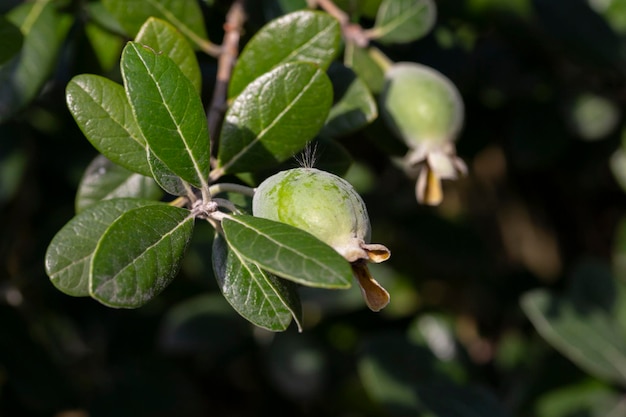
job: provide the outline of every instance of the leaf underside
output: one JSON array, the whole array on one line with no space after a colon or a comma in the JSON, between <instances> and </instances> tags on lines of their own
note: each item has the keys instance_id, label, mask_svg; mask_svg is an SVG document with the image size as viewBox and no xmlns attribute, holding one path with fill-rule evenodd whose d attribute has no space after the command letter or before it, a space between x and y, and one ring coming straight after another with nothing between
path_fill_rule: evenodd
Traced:
<instances>
[{"instance_id":1,"label":"leaf underside","mask_svg":"<svg viewBox=\"0 0 626 417\"><path fill-rule=\"evenodd\" d=\"M293 283L279 278L261 269L255 264L248 261L231 248L222 236L218 235L214 240L212 256L214 269L218 285L225 298L240 315L256 325L272 331L283 331L287 329L293 316L301 329L301 308L299 298Z\"/></svg>"}]
</instances>

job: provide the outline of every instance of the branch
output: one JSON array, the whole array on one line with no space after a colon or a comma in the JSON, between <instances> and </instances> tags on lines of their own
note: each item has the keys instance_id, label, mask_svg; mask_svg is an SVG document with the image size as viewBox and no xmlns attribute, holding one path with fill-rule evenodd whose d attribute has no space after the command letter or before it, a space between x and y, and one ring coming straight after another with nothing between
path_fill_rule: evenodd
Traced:
<instances>
[{"instance_id":1,"label":"branch","mask_svg":"<svg viewBox=\"0 0 626 417\"><path fill-rule=\"evenodd\" d=\"M337 6L336 6L332 0L316 0L312 3L315 3L329 14L334 17L339 21L342 26L349 23L349 16L342 10Z\"/></svg>"},{"instance_id":2,"label":"branch","mask_svg":"<svg viewBox=\"0 0 626 417\"><path fill-rule=\"evenodd\" d=\"M226 16L224 27L225 32L218 61L216 82L212 98L207 117L210 137L211 161L212 168L215 166L216 159L219 142L218 137L225 112L227 108L227 91L233 68L239 52L239 42L242 30L243 24L246 18L242 0L234 0Z\"/></svg>"},{"instance_id":3,"label":"branch","mask_svg":"<svg viewBox=\"0 0 626 417\"><path fill-rule=\"evenodd\" d=\"M339 21L344 38L346 42L353 43L362 48L367 47L370 39L362 27L358 24L350 22L349 15L342 10L331 0L312 0L311 3L315 3L330 15L337 19Z\"/></svg>"}]
</instances>

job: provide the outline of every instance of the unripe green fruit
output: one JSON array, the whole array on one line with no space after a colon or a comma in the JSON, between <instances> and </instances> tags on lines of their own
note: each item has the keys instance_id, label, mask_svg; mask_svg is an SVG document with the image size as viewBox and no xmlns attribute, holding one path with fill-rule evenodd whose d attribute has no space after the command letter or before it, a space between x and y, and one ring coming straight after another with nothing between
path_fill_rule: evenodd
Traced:
<instances>
[{"instance_id":1,"label":"unripe green fruit","mask_svg":"<svg viewBox=\"0 0 626 417\"><path fill-rule=\"evenodd\" d=\"M256 190L253 200L253 212L255 216L282 222L299 228L312 234L332 247L350 262L369 258L360 245L368 242L370 237L370 223L364 202L359 195L347 181L333 174L313 168L297 168L278 173L265 180Z\"/></svg>"},{"instance_id":2,"label":"unripe green fruit","mask_svg":"<svg viewBox=\"0 0 626 417\"><path fill-rule=\"evenodd\" d=\"M253 212L255 216L285 223L299 228L310 233L333 248L351 263L354 274L358 281L367 306L374 311L379 311L389 303L390 295L371 275L367 267L367 262L381 262L389 259L390 253L385 246L378 244L369 244L370 234L370 222L363 200L350 184L338 176L313 168L297 168L278 173L268 178L256 189L253 199Z\"/></svg>"},{"instance_id":3,"label":"unripe green fruit","mask_svg":"<svg viewBox=\"0 0 626 417\"><path fill-rule=\"evenodd\" d=\"M386 81L381 96L381 112L390 126L406 143L410 148L414 148L418 145L428 142L435 144L441 144L455 140L462 126L464 115L464 108L462 99L458 91L452 82L439 72L429 67L414 63L395 63L386 73Z\"/></svg>"}]
</instances>

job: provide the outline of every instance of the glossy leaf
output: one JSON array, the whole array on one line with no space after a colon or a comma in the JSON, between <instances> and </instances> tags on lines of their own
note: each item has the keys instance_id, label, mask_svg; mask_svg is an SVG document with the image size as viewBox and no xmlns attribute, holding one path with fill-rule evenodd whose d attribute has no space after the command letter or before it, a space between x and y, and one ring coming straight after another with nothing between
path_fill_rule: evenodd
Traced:
<instances>
[{"instance_id":1,"label":"glossy leaf","mask_svg":"<svg viewBox=\"0 0 626 417\"><path fill-rule=\"evenodd\" d=\"M190 188L190 186L174 173L158 158L151 152L149 146L147 149L147 158L152 172L152 176L160 187L171 195L182 196L187 195Z\"/></svg>"},{"instance_id":2,"label":"glossy leaf","mask_svg":"<svg viewBox=\"0 0 626 417\"><path fill-rule=\"evenodd\" d=\"M99 155L91 162L82 178L77 191L75 204L76 212L78 213L102 200L106 200L116 198L136 198L150 200L158 200L162 197L163 193L153 179L133 172L113 163L103 156Z\"/></svg>"},{"instance_id":3,"label":"glossy leaf","mask_svg":"<svg viewBox=\"0 0 626 417\"><path fill-rule=\"evenodd\" d=\"M212 256L213 266L218 284L225 298L239 314L257 326L273 331L283 331L287 329L293 317L301 331L301 305L293 283L276 277L260 268L255 264L248 261L230 247L223 237L218 235L214 240Z\"/></svg>"},{"instance_id":4,"label":"glossy leaf","mask_svg":"<svg viewBox=\"0 0 626 417\"><path fill-rule=\"evenodd\" d=\"M329 71L329 76L333 85L335 103L329 113L328 118L321 132L321 135L332 137L338 137L355 131L364 127L371 122L378 116L377 105L371 93L363 81L350 69L346 67L337 65L332 67Z\"/></svg>"},{"instance_id":5,"label":"glossy leaf","mask_svg":"<svg viewBox=\"0 0 626 417\"><path fill-rule=\"evenodd\" d=\"M135 40L138 43L148 46L158 53L162 53L170 57L178 66L185 76L187 76L199 93L201 92L201 76L199 66L194 51L188 42L180 32L173 26L166 21L151 17L144 24L139 31Z\"/></svg>"},{"instance_id":6,"label":"glossy leaf","mask_svg":"<svg viewBox=\"0 0 626 417\"><path fill-rule=\"evenodd\" d=\"M89 269L92 256L102 235L117 218L129 210L136 208L159 203L154 201L134 199L115 199L103 201L84 210L69 221L54 237L48 247L45 258L45 265L46 271L54 286L64 293L74 296L89 296Z\"/></svg>"},{"instance_id":7,"label":"glossy leaf","mask_svg":"<svg viewBox=\"0 0 626 417\"><path fill-rule=\"evenodd\" d=\"M146 159L145 141L136 122L122 86L104 77L88 74L81 74L73 78L66 87L66 99L68 107L78 125L85 136L96 149L109 159L127 169L147 176L152 175Z\"/></svg>"},{"instance_id":8,"label":"glossy leaf","mask_svg":"<svg viewBox=\"0 0 626 417\"><path fill-rule=\"evenodd\" d=\"M303 63L288 63L281 66L255 80L235 100L227 112L221 134L221 141L218 156L218 164L221 170L227 173L246 172L272 166L285 160L301 149L319 132L328 114L332 100L332 86L326 74L315 65Z\"/></svg>"},{"instance_id":9,"label":"glossy leaf","mask_svg":"<svg viewBox=\"0 0 626 417\"><path fill-rule=\"evenodd\" d=\"M626 384L626 336L623 330L616 322L607 311L597 306L583 306L577 305L569 298L556 296L545 290L541 289L529 292L522 297L521 304L524 311L537 330L549 343L579 366L595 376L625 385Z\"/></svg>"},{"instance_id":10,"label":"glossy leaf","mask_svg":"<svg viewBox=\"0 0 626 417\"><path fill-rule=\"evenodd\" d=\"M436 18L436 4L431 0L384 0L381 4L376 17L376 21L374 27L367 32L370 37L382 43L401 43L414 41L426 35L433 28Z\"/></svg>"},{"instance_id":11,"label":"glossy leaf","mask_svg":"<svg viewBox=\"0 0 626 417\"><path fill-rule=\"evenodd\" d=\"M352 280L352 273L349 263L333 249L310 234L294 227L281 223L261 218L244 215L238 215L225 218L222 223L226 239L231 247L243 258L280 277L308 286L326 288L349 288Z\"/></svg>"},{"instance_id":12,"label":"glossy leaf","mask_svg":"<svg viewBox=\"0 0 626 417\"><path fill-rule=\"evenodd\" d=\"M89 291L91 296L107 306L121 308L136 308L145 304L161 292L172 280L179 270L185 250L193 232L194 219L188 210L162 204L142 207L125 212L107 229L98 243L91 264L91 277Z\"/></svg>"},{"instance_id":13,"label":"glossy leaf","mask_svg":"<svg viewBox=\"0 0 626 417\"><path fill-rule=\"evenodd\" d=\"M337 54L340 43L340 28L339 23L336 19L325 13L312 11L298 11L281 17L270 22L255 34L243 50L235 66L229 87L229 97L233 98L242 92L247 85L257 78L281 64L292 62L309 62L314 63L322 69L326 69Z\"/></svg>"},{"instance_id":14,"label":"glossy leaf","mask_svg":"<svg viewBox=\"0 0 626 417\"><path fill-rule=\"evenodd\" d=\"M174 173L195 186L200 187L205 183L210 169L208 128L200 96L189 79L181 71L176 63L164 54L159 54L137 43L129 42L123 51L121 66L127 94L142 133L152 152Z\"/></svg>"},{"instance_id":15,"label":"glossy leaf","mask_svg":"<svg viewBox=\"0 0 626 417\"><path fill-rule=\"evenodd\" d=\"M23 42L23 37L19 28L5 18L4 16L0 15L0 66L15 56L21 49Z\"/></svg>"},{"instance_id":16,"label":"glossy leaf","mask_svg":"<svg viewBox=\"0 0 626 417\"><path fill-rule=\"evenodd\" d=\"M31 101L37 94L49 76L54 67L63 41L71 24L71 17L57 13L53 2L42 1L24 3L11 10L6 16L7 20L21 31L23 38L23 44L20 52L0 67L0 123L6 120Z\"/></svg>"},{"instance_id":17,"label":"glossy leaf","mask_svg":"<svg viewBox=\"0 0 626 417\"><path fill-rule=\"evenodd\" d=\"M166 20L173 25L190 40L193 44L200 45L206 42L207 38L203 16L197 1L161 0L127 1L128 0L103 0L103 4L118 21L130 37L135 37L146 20L151 17L154 17Z\"/></svg>"}]
</instances>

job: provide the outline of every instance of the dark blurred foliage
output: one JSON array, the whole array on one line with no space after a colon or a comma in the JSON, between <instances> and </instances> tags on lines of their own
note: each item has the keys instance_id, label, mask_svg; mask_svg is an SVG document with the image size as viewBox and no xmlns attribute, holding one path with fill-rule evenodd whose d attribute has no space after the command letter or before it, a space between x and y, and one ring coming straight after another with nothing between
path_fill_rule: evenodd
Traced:
<instances>
[{"instance_id":1,"label":"dark blurred foliage","mask_svg":"<svg viewBox=\"0 0 626 417\"><path fill-rule=\"evenodd\" d=\"M64 87L75 73L103 73L86 39L81 18L74 23L52 76L34 102L0 127L0 373L0 416L186 416L219 415L368 416L389 415L366 391L357 368L362 357L381 344L392 349L397 338L433 314L444 319L459 346L464 386L489 390L511 415L534 416L544 395L579 382L601 385L550 347L536 333L518 306L520 295L540 286L559 291L568 287L572 270L588 257L610 264L617 225L626 209L626 198L610 169L609 160L621 142L622 116L595 141L583 140L573 115L575 99L586 92L610 99L620 112L626 102L623 31L582 0L487 1L439 0L438 24L429 36L414 43L380 48L394 61L416 61L439 69L459 87L466 105L466 124L456 147L470 168L470 176L447 186L443 206L433 209L416 204L413 182L383 153L403 146L376 125L341 140L357 162L350 179L359 184L371 214L375 240L391 248L393 256L387 267L376 270L392 294L392 305L380 314L371 313L349 295L315 291L303 292L305 329L301 335L293 328L281 335L253 329L222 300L210 270L210 229L201 225L181 275L154 301L139 310L111 310L90 299L71 298L54 289L44 271L44 252L53 235L73 216L73 196L82 172L96 153L82 135L65 106ZM211 39L218 40L227 3L216 1L207 20ZM268 7L251 12L250 33L279 9ZM205 81L215 77L215 60L200 56ZM78 1L66 9L78 15ZM3 12L15 2L0 5Z\"/></svg>"}]
</instances>

